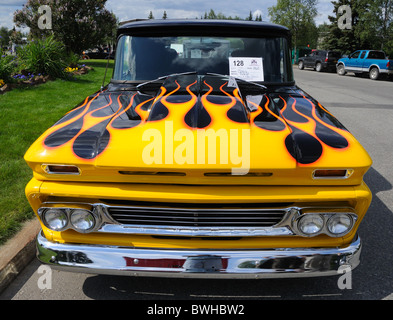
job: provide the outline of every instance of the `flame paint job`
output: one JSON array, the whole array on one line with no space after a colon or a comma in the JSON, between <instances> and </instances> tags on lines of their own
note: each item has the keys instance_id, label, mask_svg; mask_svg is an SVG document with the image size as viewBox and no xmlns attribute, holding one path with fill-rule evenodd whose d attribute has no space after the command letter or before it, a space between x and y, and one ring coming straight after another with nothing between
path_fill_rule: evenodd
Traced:
<instances>
[{"instance_id":1,"label":"flame paint job","mask_svg":"<svg viewBox=\"0 0 393 320\"><path fill-rule=\"evenodd\" d=\"M296 86L270 86L266 91L249 84L243 84L225 76L185 74L167 77L161 84L145 85L139 91L129 83L111 84L104 90L88 97L45 132L27 151L25 158L35 175L26 188L26 195L38 218L37 210L46 201L58 203L96 203L106 199L117 201L135 201L173 203L235 204L249 203L267 205L274 203L292 203L294 207L348 206L359 216L352 231L343 237L334 238L323 234L310 238L297 236L269 237L244 237L240 239L180 238L155 238L149 235L142 235L94 232L89 234L82 234L72 230L57 232L50 230L41 222L44 235L48 240L60 243L81 243L150 248L229 249L342 247L351 242L371 202L371 192L363 181L363 176L371 165L371 159L359 143L330 112ZM250 172L256 175L234 176L228 173L238 163L208 163L207 153L202 164L197 162L178 164L169 157L184 141L176 140L174 133L186 130L196 143L201 131L210 129L230 135L231 130L250 130ZM142 138L149 129L162 135L162 144L168 140L173 145L164 148L162 156L163 163L146 164L141 157L148 142ZM226 34L234 32L240 36L250 31L254 36L278 34L289 38L286 32L258 23L249 30L242 29L240 23L228 29L225 22L220 30ZM312 179L312 171L319 169L353 169L353 174L347 179ZM63 175L49 174L43 170L42 164L67 164L79 166L81 175ZM204 33L211 34L211 23L217 29L219 22L207 22ZM179 175L143 174L145 172L183 173ZM241 139L236 151L241 151L244 143ZM216 144L216 155L220 154L220 144ZM170 30L176 35L179 27ZM190 24L188 31L195 32ZM124 32L133 31L128 26ZM195 155L199 147L195 144ZM137 172L142 174L121 174Z\"/></svg>"},{"instance_id":2,"label":"flame paint job","mask_svg":"<svg viewBox=\"0 0 393 320\"><path fill-rule=\"evenodd\" d=\"M361 176L371 164L370 158L361 146L336 118L315 100L296 87L280 92L271 91L256 93L240 87L235 83L229 84L227 77L216 76L178 75L167 78L157 92L122 91L111 88L88 97L40 137L27 153L25 157L28 163L61 163L94 165L98 167L138 168L148 167L143 161L141 155L146 144L142 142L143 132L153 128L166 135L165 123L170 122L173 126L173 130L188 129L196 136L197 130L214 130L249 129L251 133L251 155L250 170L263 170L294 169L302 167L343 168L359 169ZM185 169L208 169L209 165L201 166L194 162L181 167ZM233 163L210 165L210 168L229 169ZM167 168L180 168L173 163L166 163L154 167ZM172 141L174 149L181 142ZM253 112L246 105L251 105Z\"/></svg>"}]
</instances>

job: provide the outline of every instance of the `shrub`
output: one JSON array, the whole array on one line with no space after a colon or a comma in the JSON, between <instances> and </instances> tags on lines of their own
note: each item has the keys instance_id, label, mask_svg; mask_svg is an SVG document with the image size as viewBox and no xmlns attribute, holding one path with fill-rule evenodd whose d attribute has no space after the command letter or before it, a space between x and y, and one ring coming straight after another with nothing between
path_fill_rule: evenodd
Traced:
<instances>
[{"instance_id":1,"label":"shrub","mask_svg":"<svg viewBox=\"0 0 393 320\"><path fill-rule=\"evenodd\" d=\"M11 80L11 74L14 70L15 66L14 59L15 61L15 57L11 55L6 54L6 53L1 51L1 48L0 51L0 79L1 79L7 82L7 81Z\"/></svg>"},{"instance_id":2,"label":"shrub","mask_svg":"<svg viewBox=\"0 0 393 320\"><path fill-rule=\"evenodd\" d=\"M78 66L78 63L80 59L80 56L77 54L71 52L67 57L67 64L72 68L74 68Z\"/></svg>"},{"instance_id":3,"label":"shrub","mask_svg":"<svg viewBox=\"0 0 393 320\"><path fill-rule=\"evenodd\" d=\"M67 67L68 56L64 46L60 41L55 40L53 36L46 37L48 38L34 40L22 48L17 51L21 70L26 70L34 74L39 74L39 73L48 75L54 78L65 78L67 73L63 70Z\"/></svg>"}]
</instances>

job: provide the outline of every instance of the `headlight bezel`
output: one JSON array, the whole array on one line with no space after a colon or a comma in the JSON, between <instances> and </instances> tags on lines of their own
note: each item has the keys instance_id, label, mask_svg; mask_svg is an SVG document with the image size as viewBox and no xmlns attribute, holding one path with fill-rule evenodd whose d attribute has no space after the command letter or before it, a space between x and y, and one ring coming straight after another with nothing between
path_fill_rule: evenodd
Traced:
<instances>
[{"instance_id":1,"label":"headlight bezel","mask_svg":"<svg viewBox=\"0 0 393 320\"><path fill-rule=\"evenodd\" d=\"M323 234L327 235L331 237L336 237L334 238L342 237L349 234L353 229L356 223L357 219L357 215L353 212L349 211L337 212L328 212L318 211L316 212L309 212L301 213L294 218L292 225L293 231L294 229L295 234L306 237L314 237ZM299 224L300 224L303 218L304 219L311 216L320 216L323 220L323 225L321 229L317 232L313 233L309 233L303 232ZM329 223L335 219L340 216L344 216L348 218L350 222L349 227L344 231L340 233L335 233L331 231L329 227Z\"/></svg>"},{"instance_id":2,"label":"headlight bezel","mask_svg":"<svg viewBox=\"0 0 393 320\"><path fill-rule=\"evenodd\" d=\"M69 229L72 229L80 233L90 233L96 231L100 228L101 224L101 219L100 215L96 211L94 207L90 209L77 207L73 208L69 207L42 207L38 209L38 214L42 222L48 229L59 232L65 231ZM91 228L84 230L77 227L73 224L71 220L72 214L77 211L84 211L91 215L94 221L94 222ZM61 228L55 229L49 224L46 218L47 212L52 211L50 210L55 210L61 212L65 216L67 221L65 225Z\"/></svg>"}]
</instances>

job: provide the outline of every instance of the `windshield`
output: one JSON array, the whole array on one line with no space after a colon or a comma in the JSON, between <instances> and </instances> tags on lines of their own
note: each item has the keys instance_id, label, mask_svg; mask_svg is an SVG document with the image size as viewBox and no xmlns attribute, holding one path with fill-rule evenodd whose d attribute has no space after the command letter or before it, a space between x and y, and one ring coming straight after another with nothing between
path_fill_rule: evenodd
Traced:
<instances>
[{"instance_id":1,"label":"windshield","mask_svg":"<svg viewBox=\"0 0 393 320\"><path fill-rule=\"evenodd\" d=\"M191 36L183 37L142 37L123 35L118 42L113 80L126 81L146 81L151 80L174 73L195 72L199 74L214 73L228 75L249 81L272 83L285 83L293 81L292 70L289 61L289 51L286 38L254 38Z\"/></svg>"}]
</instances>

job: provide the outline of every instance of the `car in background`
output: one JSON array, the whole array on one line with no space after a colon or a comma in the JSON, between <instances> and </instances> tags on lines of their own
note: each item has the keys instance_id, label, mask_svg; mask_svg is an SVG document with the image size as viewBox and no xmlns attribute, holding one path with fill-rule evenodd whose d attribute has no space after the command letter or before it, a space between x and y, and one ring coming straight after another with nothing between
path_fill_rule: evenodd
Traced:
<instances>
[{"instance_id":1,"label":"car in background","mask_svg":"<svg viewBox=\"0 0 393 320\"><path fill-rule=\"evenodd\" d=\"M325 71L323 70L330 71L335 70L337 61L341 58L341 53L336 51L324 50L313 50L310 54L304 57L299 58L298 63L298 67L301 71L305 68L311 68L318 72Z\"/></svg>"},{"instance_id":2,"label":"car in background","mask_svg":"<svg viewBox=\"0 0 393 320\"><path fill-rule=\"evenodd\" d=\"M94 59L108 59L108 56L110 59L114 59L114 51L110 52L110 49L106 47L102 48L101 47L97 47L97 48L85 50L82 54L82 58L83 60Z\"/></svg>"},{"instance_id":3,"label":"car in background","mask_svg":"<svg viewBox=\"0 0 393 320\"><path fill-rule=\"evenodd\" d=\"M337 64L337 73L340 75L344 75L348 72L353 72L357 76L361 76L368 73L371 80L375 80L379 79L383 75L393 75L393 60L389 60L386 55L383 51L375 50L357 50L345 58L340 59Z\"/></svg>"}]
</instances>

